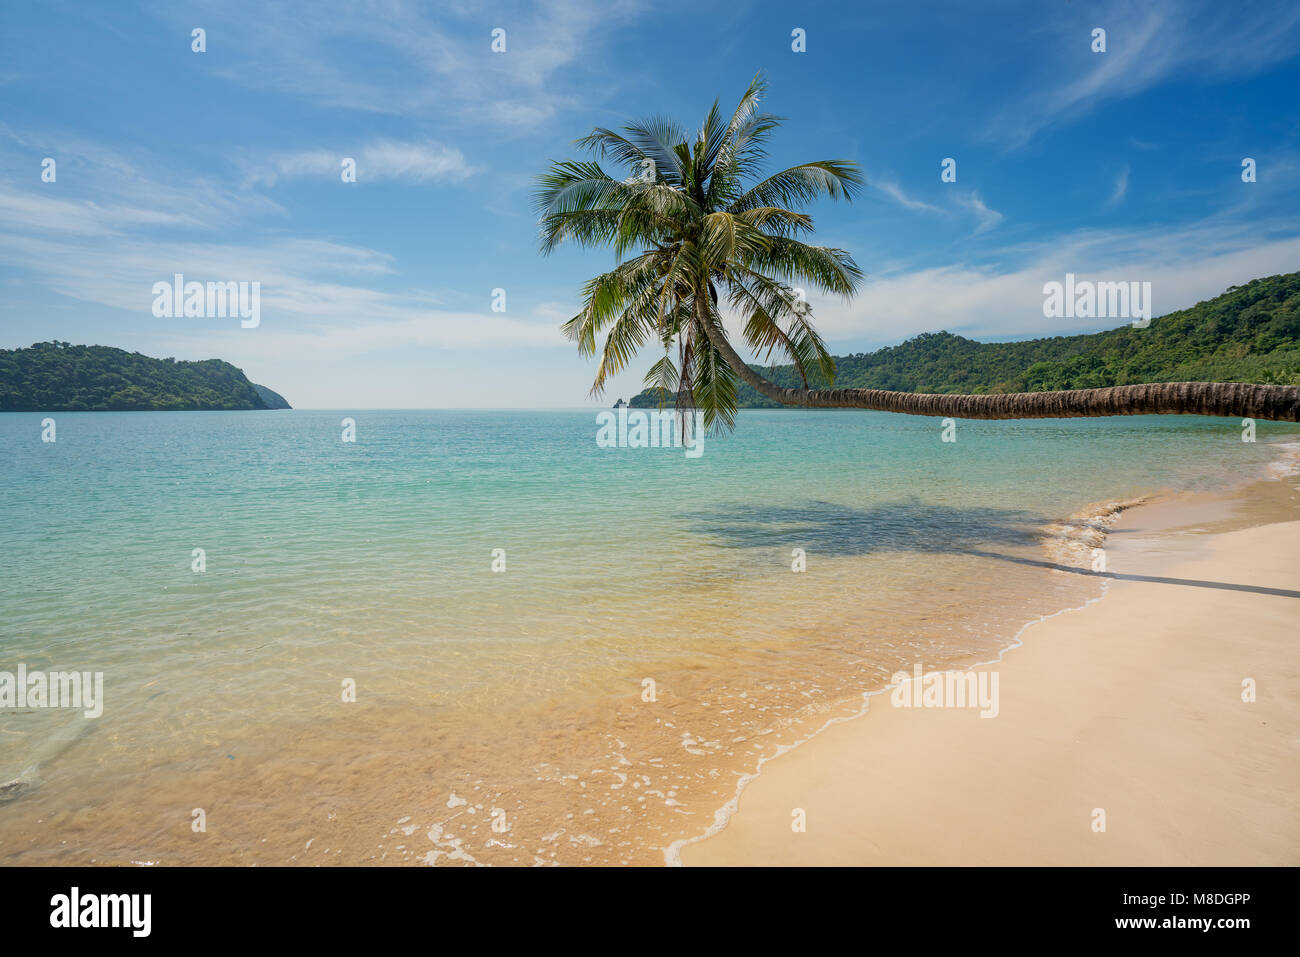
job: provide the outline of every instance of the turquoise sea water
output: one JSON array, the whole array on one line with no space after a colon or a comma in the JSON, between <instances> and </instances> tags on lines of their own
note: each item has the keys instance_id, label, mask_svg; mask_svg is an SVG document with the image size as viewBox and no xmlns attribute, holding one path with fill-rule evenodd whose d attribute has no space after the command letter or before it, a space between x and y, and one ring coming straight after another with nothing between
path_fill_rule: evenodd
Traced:
<instances>
[{"instance_id":1,"label":"turquoise sea water","mask_svg":"<svg viewBox=\"0 0 1300 957\"><path fill-rule=\"evenodd\" d=\"M1236 421L1172 417L959 424L954 443L942 443L940 420L853 412L746 411L733 435L707 438L699 459L675 449L598 448L595 412L291 411L216 413L56 413L57 441L41 442L41 415L0 415L0 671L26 667L104 672L104 715L94 720L67 711L0 711L0 784L20 782L0 808L0 859L59 860L18 832L36 813L77 815L135 787L164 794L249 753L264 767L335 732L344 680L354 681L370 729L436 726L444 738L412 745L393 765L478 775L497 794L515 794L553 749L553 768L571 751L563 729L596 734L589 715L639 692L642 674L689 674L693 696L674 705L695 722L690 741L719 740L738 726L716 699L691 712L700 688L761 688L781 655L810 684L789 693L834 695L916 653L977 654L1005 637L995 610L1041 612L1049 571L998 557L1042 558L1045 529L1095 503L1171 489L1211 489L1257 477L1296 428L1260 423L1258 443L1244 443ZM131 859L135 815L154 813L136 804L112 809L118 832L108 858ZM243 794L254 816L293 822L298 811ZM139 826L139 840L191 861L166 843L167 827ZM679 724L658 717L645 747L681 737ZM642 762L635 723L614 734L631 762ZM520 846L545 837L548 800L536 799L537 836L516 832ZM718 765L745 759L720 747L706 750ZM370 753L355 739L322 754ZM343 417L356 419L356 442L341 442ZM792 572L794 549L804 549L808 571ZM87 823L85 846L108 846ZM505 571L493 571L493 550L504 549ZM197 548L205 550L205 571L191 569ZM370 840L353 832L348 856ZM712 813L702 793L690 813ZM517 763L495 761L518 744ZM960 616L984 608L984 624Z\"/></svg>"}]
</instances>

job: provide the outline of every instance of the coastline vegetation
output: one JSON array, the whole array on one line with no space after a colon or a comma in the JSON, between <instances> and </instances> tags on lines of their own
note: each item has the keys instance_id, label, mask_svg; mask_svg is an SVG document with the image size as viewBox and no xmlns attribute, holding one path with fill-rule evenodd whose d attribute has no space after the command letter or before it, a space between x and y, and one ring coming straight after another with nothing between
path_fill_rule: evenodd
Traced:
<instances>
[{"instance_id":1,"label":"coastline vegetation","mask_svg":"<svg viewBox=\"0 0 1300 957\"><path fill-rule=\"evenodd\" d=\"M192 411L290 408L287 402L273 391L251 383L240 369L223 360L179 361L173 358L158 359L107 346L81 345L53 341L13 350L0 350L0 411L124 411L165 410Z\"/></svg>"},{"instance_id":2,"label":"coastline vegetation","mask_svg":"<svg viewBox=\"0 0 1300 957\"><path fill-rule=\"evenodd\" d=\"M920 393L991 394L1096 388L1151 382L1205 381L1300 385L1300 276L1300 272L1254 280L1189 308L1156 318L1142 330L1129 325L1098 333L986 344L946 332L921 334L900 344L871 352L834 357L837 383L851 387ZM742 383L737 399L739 408L776 408L782 405ZM758 368L777 385L795 386L799 379L792 365ZM637 409L665 405L665 396L652 387L631 398L630 404Z\"/></svg>"}]
</instances>

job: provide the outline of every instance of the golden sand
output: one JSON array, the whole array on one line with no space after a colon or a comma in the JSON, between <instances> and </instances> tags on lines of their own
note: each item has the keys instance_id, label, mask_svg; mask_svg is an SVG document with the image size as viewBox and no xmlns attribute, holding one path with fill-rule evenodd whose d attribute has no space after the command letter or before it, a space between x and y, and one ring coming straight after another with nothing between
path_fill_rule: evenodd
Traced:
<instances>
[{"instance_id":1,"label":"golden sand","mask_svg":"<svg viewBox=\"0 0 1300 957\"><path fill-rule=\"evenodd\" d=\"M874 697L867 715L835 726L767 765L739 797L738 810L718 833L686 846L680 856L687 865L1294 865L1300 862L1300 820L1294 800L1300 785L1300 525L1296 493L1286 481L1257 484L1229 498L1185 496L1126 512L1114 525L1108 568L1116 575L1106 597L1024 629L1021 645L980 670L999 671L999 716L983 720L973 708L895 708L887 695ZM799 810L807 821L803 833L793 827Z\"/></svg>"}]
</instances>

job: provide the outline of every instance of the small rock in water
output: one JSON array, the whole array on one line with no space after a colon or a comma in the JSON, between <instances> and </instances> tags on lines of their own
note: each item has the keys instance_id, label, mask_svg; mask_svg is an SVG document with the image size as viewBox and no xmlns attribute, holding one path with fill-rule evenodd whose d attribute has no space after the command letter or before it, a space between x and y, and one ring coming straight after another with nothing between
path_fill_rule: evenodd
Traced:
<instances>
[{"instance_id":1,"label":"small rock in water","mask_svg":"<svg viewBox=\"0 0 1300 957\"><path fill-rule=\"evenodd\" d=\"M0 785L0 802L15 800L30 788L30 783L19 779L16 779Z\"/></svg>"}]
</instances>

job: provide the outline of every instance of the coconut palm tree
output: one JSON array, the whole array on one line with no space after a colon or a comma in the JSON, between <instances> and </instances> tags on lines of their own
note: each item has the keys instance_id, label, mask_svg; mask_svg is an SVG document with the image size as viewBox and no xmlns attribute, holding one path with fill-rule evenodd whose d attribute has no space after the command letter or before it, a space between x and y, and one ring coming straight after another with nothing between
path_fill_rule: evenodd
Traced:
<instances>
[{"instance_id":1,"label":"coconut palm tree","mask_svg":"<svg viewBox=\"0 0 1300 957\"><path fill-rule=\"evenodd\" d=\"M651 341L664 350L645 381L702 410L706 426L734 426L737 379L781 404L821 408L855 408L970 419L1040 418L1150 414L1192 414L1300 421L1300 386L1191 382L1148 384L1077 390L991 395L924 394L834 387L835 366L813 324L803 285L850 300L863 276L847 251L802 242L814 225L802 209L821 196L850 201L864 183L855 163L821 159L762 176L766 140L782 119L758 110L767 85L760 74L751 82L729 120L715 101L693 139L674 122L659 116L628 124L621 133L599 127L578 142L594 159L553 163L539 179L536 204L541 216L543 253L566 242L614 248L617 266L585 283L582 310L562 327L584 356L600 355L593 395ZM742 359L722 327L722 301L743 320L745 345L769 362L776 356L792 364L803 385L790 389L769 381ZM608 158L631 172L625 179L611 176L599 163Z\"/></svg>"}]
</instances>

